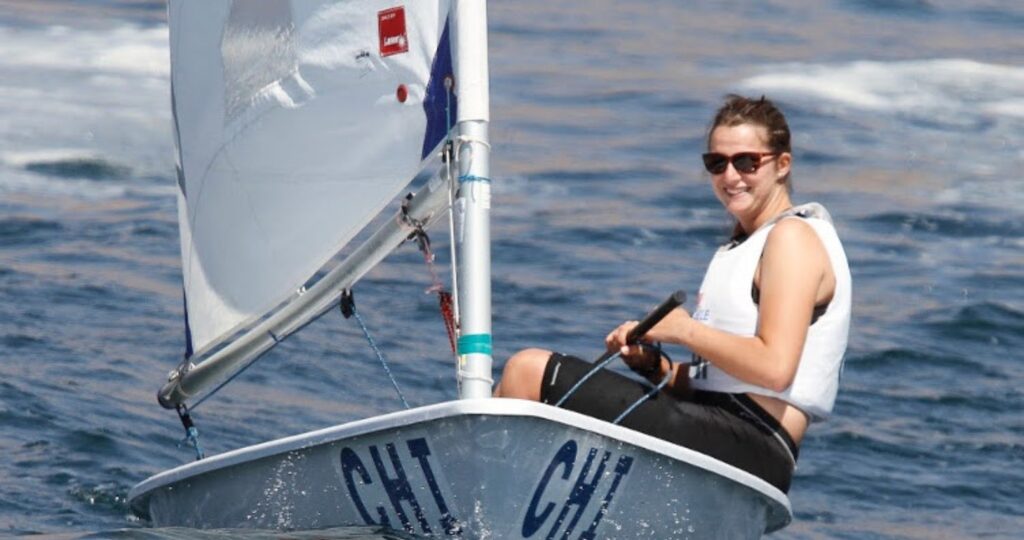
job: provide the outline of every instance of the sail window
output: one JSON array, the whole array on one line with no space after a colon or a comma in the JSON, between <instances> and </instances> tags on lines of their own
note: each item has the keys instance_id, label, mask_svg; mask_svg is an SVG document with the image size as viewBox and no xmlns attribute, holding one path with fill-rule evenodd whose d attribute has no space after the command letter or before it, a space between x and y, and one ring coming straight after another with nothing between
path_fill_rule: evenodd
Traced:
<instances>
[{"instance_id":1,"label":"sail window","mask_svg":"<svg viewBox=\"0 0 1024 540\"><path fill-rule=\"evenodd\" d=\"M222 36L221 51L224 70L226 122L230 122L250 107L264 89L297 72L297 58L294 40L295 28L290 3L273 0L237 0L232 3L228 20Z\"/></svg>"}]
</instances>

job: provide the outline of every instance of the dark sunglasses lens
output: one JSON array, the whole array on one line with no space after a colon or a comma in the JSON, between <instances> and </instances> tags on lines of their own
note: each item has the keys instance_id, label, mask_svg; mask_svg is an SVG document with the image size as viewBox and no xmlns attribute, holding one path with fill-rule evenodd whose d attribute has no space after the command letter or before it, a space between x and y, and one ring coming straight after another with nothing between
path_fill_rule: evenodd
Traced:
<instances>
[{"instance_id":1,"label":"dark sunglasses lens","mask_svg":"<svg viewBox=\"0 0 1024 540\"><path fill-rule=\"evenodd\" d=\"M714 153L707 153L702 156L706 170L710 173L715 174L720 174L726 170L729 161L728 157L722 154Z\"/></svg>"},{"instance_id":2,"label":"dark sunglasses lens","mask_svg":"<svg viewBox=\"0 0 1024 540\"><path fill-rule=\"evenodd\" d=\"M738 172L747 174L755 172L758 168L760 164L760 155L749 153L740 153L732 157L733 165Z\"/></svg>"}]
</instances>

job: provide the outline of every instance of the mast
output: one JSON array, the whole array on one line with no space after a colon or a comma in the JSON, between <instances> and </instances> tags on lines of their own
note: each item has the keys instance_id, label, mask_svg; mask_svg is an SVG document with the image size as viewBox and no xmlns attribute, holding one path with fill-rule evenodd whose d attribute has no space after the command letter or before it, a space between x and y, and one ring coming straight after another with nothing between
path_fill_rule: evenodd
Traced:
<instances>
[{"instance_id":1,"label":"mast","mask_svg":"<svg viewBox=\"0 0 1024 540\"><path fill-rule=\"evenodd\" d=\"M489 153L489 99L486 0L454 0L456 54L455 75L459 104L457 124L459 135L458 157L460 190L460 206L463 210L464 234L460 273L460 335L458 343L459 367L459 396L462 400L491 397L492 366L490 239L490 203L491 199Z\"/></svg>"}]
</instances>

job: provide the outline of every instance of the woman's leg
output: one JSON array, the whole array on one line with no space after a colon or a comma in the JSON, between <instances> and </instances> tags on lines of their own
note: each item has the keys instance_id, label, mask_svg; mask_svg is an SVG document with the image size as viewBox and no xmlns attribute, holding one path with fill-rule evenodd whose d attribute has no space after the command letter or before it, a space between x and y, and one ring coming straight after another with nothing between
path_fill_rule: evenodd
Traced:
<instances>
[{"instance_id":1,"label":"woman's leg","mask_svg":"<svg viewBox=\"0 0 1024 540\"><path fill-rule=\"evenodd\" d=\"M534 348L530 348L518 352L511 356L505 365L500 382L494 392L495 397L526 399L536 401L540 400L541 383L547 363L551 355L551 351Z\"/></svg>"},{"instance_id":2,"label":"woman's leg","mask_svg":"<svg viewBox=\"0 0 1024 540\"><path fill-rule=\"evenodd\" d=\"M539 384L542 401L551 404L564 400L560 407L611 422L640 400L645 399L621 421L620 425L708 455L758 476L784 491L788 489L794 466L785 448L770 430L746 418L743 410L735 405L730 395L711 392L695 392L686 399L660 391L649 398L643 398L653 387L648 384L608 369L600 369L576 389L577 382L594 370L594 364L586 360L554 354ZM565 397L574 388L573 394Z\"/></svg>"}]
</instances>

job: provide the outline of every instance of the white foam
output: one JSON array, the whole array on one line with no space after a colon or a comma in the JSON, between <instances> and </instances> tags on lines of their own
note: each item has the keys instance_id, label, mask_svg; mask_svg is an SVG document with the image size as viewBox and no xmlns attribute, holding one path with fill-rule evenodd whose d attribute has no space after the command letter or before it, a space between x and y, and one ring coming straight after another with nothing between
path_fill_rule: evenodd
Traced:
<instances>
[{"instance_id":1,"label":"white foam","mask_svg":"<svg viewBox=\"0 0 1024 540\"><path fill-rule=\"evenodd\" d=\"M764 94L838 120L849 120L835 130L819 129L797 141L802 146L849 158L852 165L890 170L896 179L901 168L908 168L940 189L926 189L912 181L893 182L893 189L911 189L915 198L926 197L940 204L983 204L1019 208L1024 202L1024 195L1009 182L1017 182L1024 155L1019 143L1024 136L1024 67L994 64L962 59L935 59L892 62L860 61L837 64L794 63L764 66L762 72L739 83L741 93L752 95ZM850 138L850 130L860 135ZM860 138L870 132L869 139Z\"/></svg>"},{"instance_id":2,"label":"white foam","mask_svg":"<svg viewBox=\"0 0 1024 540\"><path fill-rule=\"evenodd\" d=\"M48 197L62 197L88 201L105 200L130 196L153 197L174 197L177 193L177 188L171 180L165 183L123 181L109 182L98 182L90 179L49 177L26 171L5 171L0 182L0 199L7 193L17 193Z\"/></svg>"},{"instance_id":3,"label":"white foam","mask_svg":"<svg viewBox=\"0 0 1024 540\"><path fill-rule=\"evenodd\" d=\"M168 34L166 26L145 27L113 21L107 28L74 28L63 26L12 28L0 26L0 135L0 185L0 191L92 197L116 197L128 192L149 191L154 187L136 177L172 177L174 162L170 116ZM134 178L95 181L53 177L23 170L34 163L57 163L69 161L90 161L110 164L133 171Z\"/></svg>"},{"instance_id":4,"label":"white foam","mask_svg":"<svg viewBox=\"0 0 1024 540\"><path fill-rule=\"evenodd\" d=\"M102 30L72 29L61 25L44 29L0 28L0 66L7 68L30 68L48 70L81 71L143 75L167 78L169 73L168 31L165 26L142 28L131 26Z\"/></svg>"},{"instance_id":5,"label":"white foam","mask_svg":"<svg viewBox=\"0 0 1024 540\"><path fill-rule=\"evenodd\" d=\"M1019 97L1024 85L1024 67L990 64L964 59L933 59L893 62L861 61L839 64L786 64L766 66L762 74L743 80L739 86L746 91L779 95L809 97L856 109L886 113L937 114L940 122L964 123L978 116L1007 116L1024 119L1024 101Z\"/></svg>"},{"instance_id":6,"label":"white foam","mask_svg":"<svg viewBox=\"0 0 1024 540\"><path fill-rule=\"evenodd\" d=\"M984 108L988 113L996 115L1010 116L1024 119L1024 99L1019 98L1017 99L1009 99L992 102ZM1024 92L1024 87L1022 87L1021 92Z\"/></svg>"}]
</instances>

